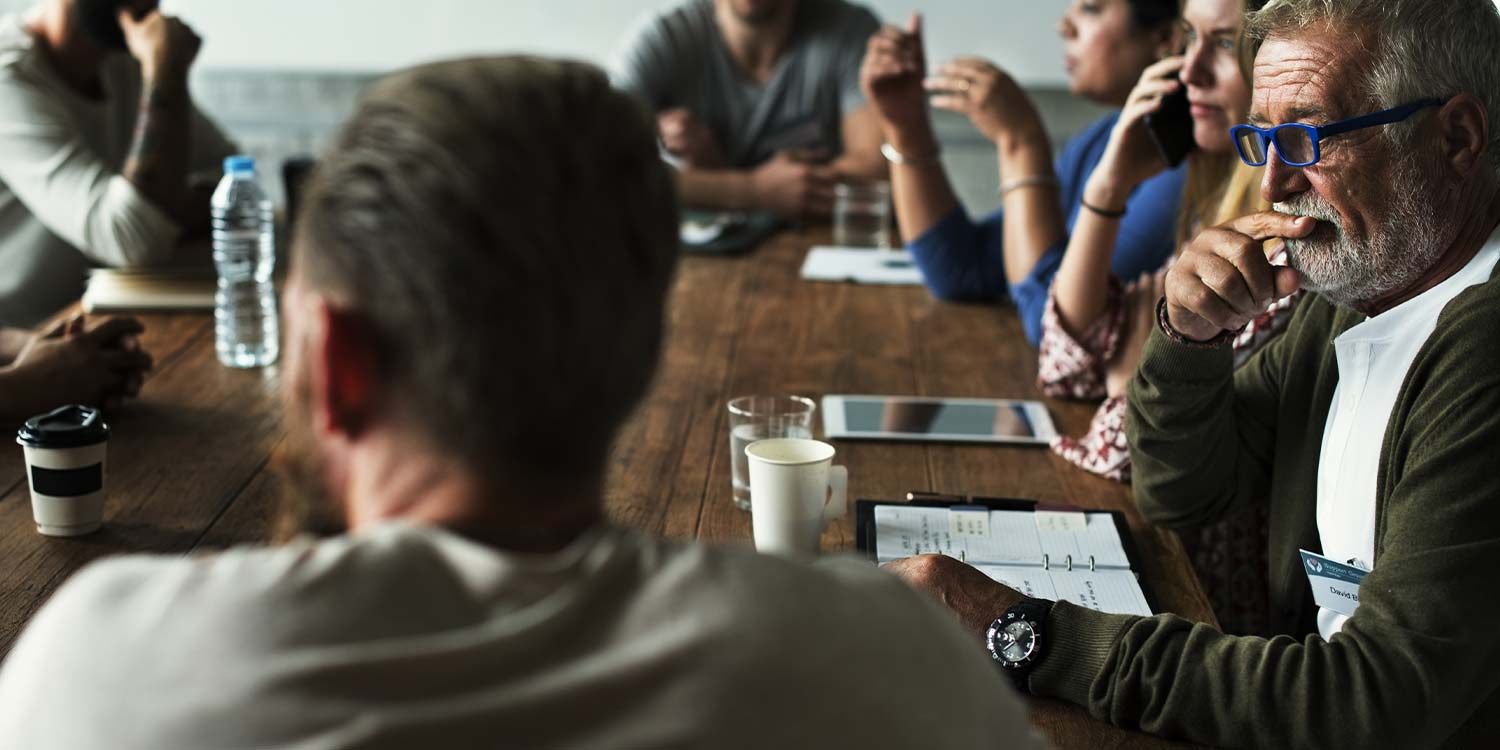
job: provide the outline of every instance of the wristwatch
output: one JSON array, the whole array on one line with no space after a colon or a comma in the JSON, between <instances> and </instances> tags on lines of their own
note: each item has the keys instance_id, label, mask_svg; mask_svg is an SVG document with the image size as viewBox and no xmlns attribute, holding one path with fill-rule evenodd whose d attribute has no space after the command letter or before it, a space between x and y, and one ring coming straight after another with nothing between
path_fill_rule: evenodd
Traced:
<instances>
[{"instance_id":1,"label":"wristwatch","mask_svg":"<svg viewBox=\"0 0 1500 750\"><path fill-rule=\"evenodd\" d=\"M1045 654L1043 634L1046 618L1055 602L1039 599L1028 599L1013 605L991 624L986 634L986 644L992 658L1005 673L1011 676L1020 691L1029 694L1029 677L1035 666Z\"/></svg>"}]
</instances>

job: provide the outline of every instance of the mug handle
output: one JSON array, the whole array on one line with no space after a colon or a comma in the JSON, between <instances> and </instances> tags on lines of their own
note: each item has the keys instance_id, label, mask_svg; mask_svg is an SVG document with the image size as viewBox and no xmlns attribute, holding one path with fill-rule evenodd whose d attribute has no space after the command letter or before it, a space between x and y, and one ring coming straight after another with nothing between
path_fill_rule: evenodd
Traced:
<instances>
[{"instance_id":1,"label":"mug handle","mask_svg":"<svg viewBox=\"0 0 1500 750\"><path fill-rule=\"evenodd\" d=\"M845 466L831 466L829 473L829 498L824 507L824 517L825 525L846 515L847 509L847 493L848 473Z\"/></svg>"}]
</instances>

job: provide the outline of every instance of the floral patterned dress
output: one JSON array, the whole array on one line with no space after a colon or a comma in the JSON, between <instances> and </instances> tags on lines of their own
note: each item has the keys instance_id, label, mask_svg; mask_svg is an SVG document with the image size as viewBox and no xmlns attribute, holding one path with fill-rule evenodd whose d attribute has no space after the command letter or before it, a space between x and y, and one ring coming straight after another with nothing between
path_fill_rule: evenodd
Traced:
<instances>
[{"instance_id":1,"label":"floral patterned dress","mask_svg":"<svg viewBox=\"0 0 1500 750\"><path fill-rule=\"evenodd\" d=\"M1125 484L1131 479L1130 451L1126 437L1126 402L1123 396L1107 397L1105 372L1126 339L1126 312L1122 282L1111 277L1105 313L1079 337L1073 337L1061 323L1055 299L1049 298L1044 312L1037 385L1048 397L1068 399L1105 399L1093 417L1087 433L1081 437L1057 437L1052 444L1053 451L1082 469ZM1201 529L1185 530L1180 534L1226 633L1263 634L1269 629L1266 548L1267 519L1264 505L1258 504L1235 511L1221 521ZM1236 367L1241 366L1254 352L1285 329L1301 293L1274 302L1233 341ZM1271 257L1272 264L1285 265L1285 251L1278 249Z\"/></svg>"}]
</instances>

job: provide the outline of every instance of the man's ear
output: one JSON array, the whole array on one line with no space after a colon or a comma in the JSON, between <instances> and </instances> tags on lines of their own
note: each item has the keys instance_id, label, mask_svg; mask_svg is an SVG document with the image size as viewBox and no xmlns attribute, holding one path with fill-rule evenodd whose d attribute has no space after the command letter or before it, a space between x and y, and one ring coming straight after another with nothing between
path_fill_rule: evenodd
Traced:
<instances>
[{"instance_id":1,"label":"man's ear","mask_svg":"<svg viewBox=\"0 0 1500 750\"><path fill-rule=\"evenodd\" d=\"M367 319L357 313L335 306L325 299L315 304L317 320L312 347L311 378L313 391L316 427L319 432L337 435L349 441L358 439L374 419L378 409L379 373L375 337Z\"/></svg>"},{"instance_id":2,"label":"man's ear","mask_svg":"<svg viewBox=\"0 0 1500 750\"><path fill-rule=\"evenodd\" d=\"M1451 98L1439 111L1436 119L1440 134L1443 161L1460 182L1465 179L1477 168L1488 168L1489 160L1488 150L1489 144L1488 122L1483 104L1473 94L1461 93Z\"/></svg>"}]
</instances>

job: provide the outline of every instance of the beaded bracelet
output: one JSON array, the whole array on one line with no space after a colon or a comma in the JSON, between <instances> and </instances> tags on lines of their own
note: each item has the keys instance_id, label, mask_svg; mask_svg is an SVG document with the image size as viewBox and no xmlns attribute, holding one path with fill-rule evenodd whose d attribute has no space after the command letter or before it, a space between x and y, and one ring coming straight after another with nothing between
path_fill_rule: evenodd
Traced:
<instances>
[{"instance_id":1,"label":"beaded bracelet","mask_svg":"<svg viewBox=\"0 0 1500 750\"><path fill-rule=\"evenodd\" d=\"M1216 349L1233 342L1244 330L1246 325L1237 330L1225 330L1210 339L1203 341L1196 341L1185 336L1172 327L1169 320L1167 301L1164 295L1158 302L1156 315L1158 326L1165 335L1174 343L1194 349Z\"/></svg>"}]
</instances>

